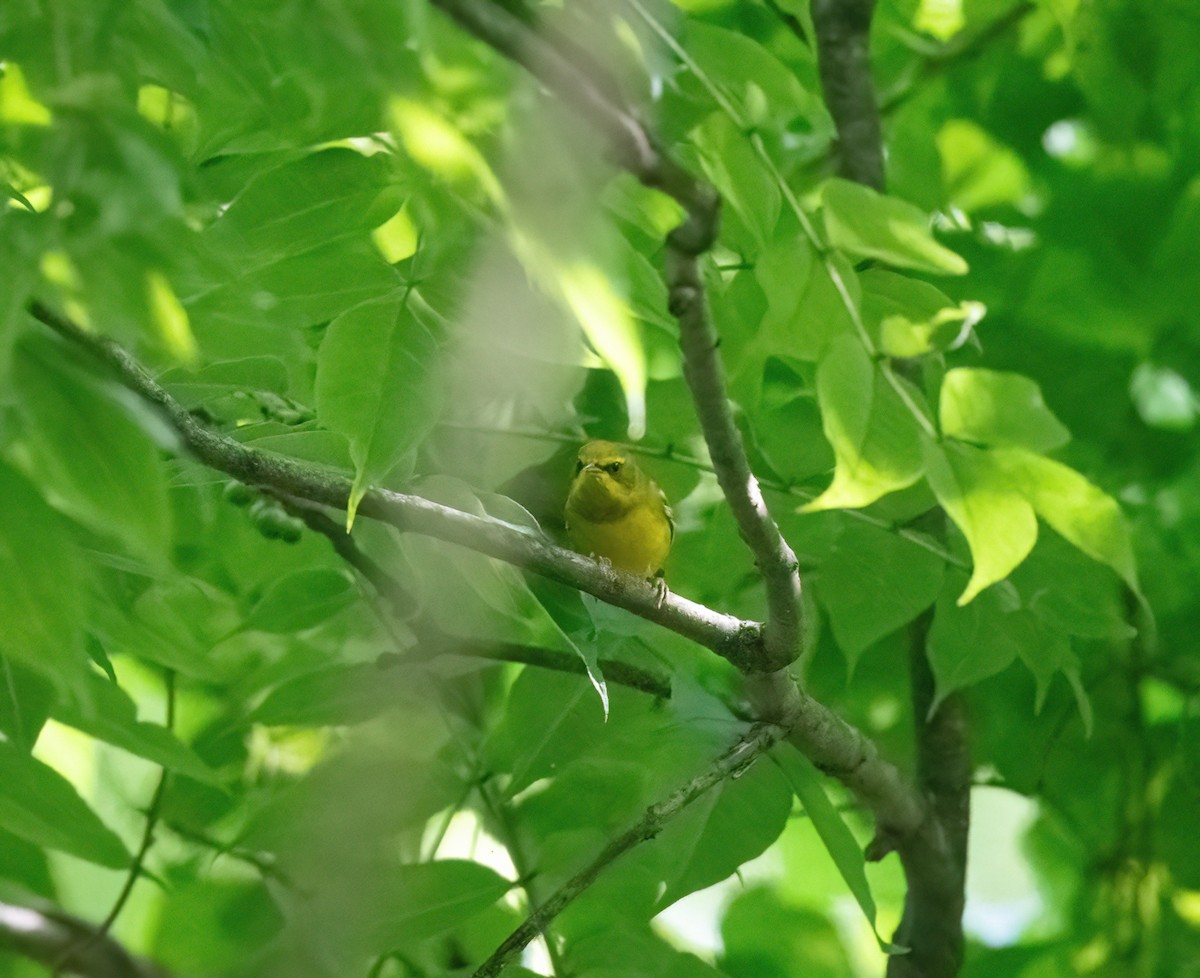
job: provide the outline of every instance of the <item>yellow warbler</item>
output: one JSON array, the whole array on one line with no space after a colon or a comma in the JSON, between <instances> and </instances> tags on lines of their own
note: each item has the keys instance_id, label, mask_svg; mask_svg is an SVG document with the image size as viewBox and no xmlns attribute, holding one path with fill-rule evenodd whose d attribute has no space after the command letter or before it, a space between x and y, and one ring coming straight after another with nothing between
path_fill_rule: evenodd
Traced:
<instances>
[{"instance_id":1,"label":"yellow warbler","mask_svg":"<svg viewBox=\"0 0 1200 978\"><path fill-rule=\"evenodd\" d=\"M596 440L585 443L579 452L565 513L569 543L576 551L609 562L614 568L648 578L660 572L671 545L674 529L670 509L660 488L639 467L627 450L612 442Z\"/></svg>"}]
</instances>

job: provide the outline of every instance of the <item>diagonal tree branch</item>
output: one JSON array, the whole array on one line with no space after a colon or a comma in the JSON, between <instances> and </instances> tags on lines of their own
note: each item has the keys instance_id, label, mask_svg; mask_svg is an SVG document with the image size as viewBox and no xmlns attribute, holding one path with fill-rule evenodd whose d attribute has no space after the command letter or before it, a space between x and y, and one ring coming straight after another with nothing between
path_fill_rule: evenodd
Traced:
<instances>
[{"instance_id":1,"label":"diagonal tree branch","mask_svg":"<svg viewBox=\"0 0 1200 978\"><path fill-rule=\"evenodd\" d=\"M412 495L377 488L365 494L357 512L407 532L414 532L454 543L546 576L659 624L719 654L744 670L762 659L762 625L723 614L671 593L662 601L654 585L637 577L602 568L596 561L557 546L539 533L494 519L476 516ZM250 485L281 491L285 494L345 510L350 497L351 481L340 473L249 447L202 425L117 343L86 331L37 301L28 309L35 318L115 370L125 385L161 410L188 450L205 464Z\"/></svg>"},{"instance_id":2,"label":"diagonal tree branch","mask_svg":"<svg viewBox=\"0 0 1200 978\"><path fill-rule=\"evenodd\" d=\"M593 560L552 545L544 538L501 521L478 517L415 496L373 489L364 496L358 513L402 530L434 537L505 561L567 584L668 628L725 657L744 670L757 716L790 729L789 739L822 770L844 782L874 814L879 824L899 839L922 829L926 823L924 802L893 766L882 759L872 741L821 703L803 693L781 672L763 674L752 667L762 659L761 625L725 615L671 593L661 605L653 585L634 577L605 570ZM30 314L69 341L78 344L115 372L120 382L160 410L188 449L206 465L249 484L279 491L291 497L345 509L350 495L351 480L322 468L256 450L206 428L191 415L118 344L85 331L36 301L29 308Z\"/></svg>"},{"instance_id":3,"label":"diagonal tree branch","mask_svg":"<svg viewBox=\"0 0 1200 978\"><path fill-rule=\"evenodd\" d=\"M521 924L474 973L473 978L494 978L535 937L546 929L547 925L592 884L604 869L625 853L657 835L668 822L706 792L722 782L739 775L784 735L785 729L780 726L762 723L754 726L707 770L662 800L650 806L635 825L611 841L589 865L565 883Z\"/></svg>"},{"instance_id":4,"label":"diagonal tree branch","mask_svg":"<svg viewBox=\"0 0 1200 978\"><path fill-rule=\"evenodd\" d=\"M388 603L394 615L404 618L412 611L415 604L398 581L360 548L342 524L332 519L318 505L278 494L279 498L289 512L303 520L309 528L327 538L337 554L368 581L379 599ZM500 662L510 662L583 676L587 675L587 666L579 657L550 648L506 643L487 643L440 635L430 635L430 628L423 623L419 629L422 644L421 655L431 657L441 654L454 654ZM621 661L601 657L598 661L606 680L668 700L672 692L669 679L653 671Z\"/></svg>"}]
</instances>

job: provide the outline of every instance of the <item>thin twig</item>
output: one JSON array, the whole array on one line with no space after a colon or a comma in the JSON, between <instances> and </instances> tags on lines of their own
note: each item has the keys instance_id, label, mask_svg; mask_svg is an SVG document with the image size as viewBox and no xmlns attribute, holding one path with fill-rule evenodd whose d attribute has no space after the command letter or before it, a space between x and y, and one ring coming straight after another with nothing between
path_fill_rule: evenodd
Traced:
<instances>
[{"instance_id":1,"label":"thin twig","mask_svg":"<svg viewBox=\"0 0 1200 978\"><path fill-rule=\"evenodd\" d=\"M604 869L625 853L658 834L664 825L707 791L726 780L736 777L783 736L785 729L772 724L757 724L706 771L664 799L650 806L636 824L609 843L588 866L565 883L544 903L540 906L502 943L488 960L475 971L473 978L494 978L537 935L543 933L550 922L591 885Z\"/></svg>"}]
</instances>

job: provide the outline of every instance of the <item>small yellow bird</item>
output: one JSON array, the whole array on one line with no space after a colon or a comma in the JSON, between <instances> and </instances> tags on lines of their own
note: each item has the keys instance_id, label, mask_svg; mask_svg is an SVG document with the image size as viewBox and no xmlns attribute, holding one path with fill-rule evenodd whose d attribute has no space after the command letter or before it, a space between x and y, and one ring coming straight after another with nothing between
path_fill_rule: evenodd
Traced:
<instances>
[{"instance_id":1,"label":"small yellow bird","mask_svg":"<svg viewBox=\"0 0 1200 978\"><path fill-rule=\"evenodd\" d=\"M627 450L612 442L593 440L583 445L579 452L565 513L569 543L575 551L609 562L614 568L647 578L660 574L674 535L672 515L664 494L654 481L642 471Z\"/></svg>"}]
</instances>

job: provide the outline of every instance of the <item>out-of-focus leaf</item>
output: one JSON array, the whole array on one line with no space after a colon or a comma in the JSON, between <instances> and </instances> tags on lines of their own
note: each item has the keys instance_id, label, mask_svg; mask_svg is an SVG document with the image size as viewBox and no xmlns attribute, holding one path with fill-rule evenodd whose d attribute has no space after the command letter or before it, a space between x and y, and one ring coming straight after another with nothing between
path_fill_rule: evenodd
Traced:
<instances>
[{"instance_id":1,"label":"out-of-focus leaf","mask_svg":"<svg viewBox=\"0 0 1200 978\"><path fill-rule=\"evenodd\" d=\"M42 762L22 752L8 742L0 741L0 827L34 843L63 851L103 866L120 869L127 864L130 855L121 841L99 818L64 777Z\"/></svg>"},{"instance_id":2,"label":"out-of-focus leaf","mask_svg":"<svg viewBox=\"0 0 1200 978\"><path fill-rule=\"evenodd\" d=\"M853 972L836 930L830 920L811 909L790 906L782 902L772 888L760 886L740 893L726 912L721 922L722 953L719 962L722 973L734 978L792 978L798 974L814 978L837 978Z\"/></svg>"},{"instance_id":3,"label":"out-of-focus leaf","mask_svg":"<svg viewBox=\"0 0 1200 978\"><path fill-rule=\"evenodd\" d=\"M334 570L322 568L311 568L297 571L273 582L248 614L243 627L248 630L255 630L273 633L292 633L315 627L353 602L357 595L355 586L346 575Z\"/></svg>"},{"instance_id":4,"label":"out-of-focus leaf","mask_svg":"<svg viewBox=\"0 0 1200 978\"><path fill-rule=\"evenodd\" d=\"M162 563L170 530L166 475L155 445L99 382L61 366L61 354L49 340L23 342L14 361L14 379L20 407L29 420L28 436L39 476L60 500L66 510L99 533L116 537L140 557L154 563Z\"/></svg>"},{"instance_id":5,"label":"out-of-focus leaf","mask_svg":"<svg viewBox=\"0 0 1200 978\"><path fill-rule=\"evenodd\" d=\"M0 652L47 677L60 686L78 686L90 668L82 639L82 625L85 616L88 575L78 550L61 517L48 507L25 480L0 462L0 579L5 583L0 589Z\"/></svg>"},{"instance_id":6,"label":"out-of-focus leaf","mask_svg":"<svg viewBox=\"0 0 1200 978\"><path fill-rule=\"evenodd\" d=\"M1005 578L1031 551L1037 539L1037 525L1034 509L1010 476L1008 467L1001 465L995 453L959 443L948 442L941 445L927 443L925 454L928 480L939 502L967 539L974 565L972 576L959 600L960 605L966 604L987 587Z\"/></svg>"},{"instance_id":7,"label":"out-of-focus leaf","mask_svg":"<svg viewBox=\"0 0 1200 978\"><path fill-rule=\"evenodd\" d=\"M381 903L377 930L381 946L395 946L436 936L454 927L495 903L514 885L493 870L477 863L461 860L440 860L434 862L398 867L391 876L386 894Z\"/></svg>"},{"instance_id":8,"label":"out-of-focus leaf","mask_svg":"<svg viewBox=\"0 0 1200 978\"><path fill-rule=\"evenodd\" d=\"M263 882L239 882L211 879L186 879L171 888L171 898L164 902L153 933L152 952L155 959L178 973L215 974L243 967L263 951L282 926L283 917ZM212 939L218 933L221 940Z\"/></svg>"},{"instance_id":9,"label":"out-of-focus leaf","mask_svg":"<svg viewBox=\"0 0 1200 978\"><path fill-rule=\"evenodd\" d=\"M869 188L840 178L832 178L825 186L823 192L825 224L831 243L853 259L876 259L894 266L928 273L962 275L968 270L966 261L933 239L926 216L919 209L904 201L884 196Z\"/></svg>"},{"instance_id":10,"label":"out-of-focus leaf","mask_svg":"<svg viewBox=\"0 0 1200 978\"><path fill-rule=\"evenodd\" d=\"M997 141L986 129L971 121L963 119L950 119L943 126L936 136L948 201L965 211L972 211L1009 203L1018 205L1032 192L1029 173L1020 156L1013 150Z\"/></svg>"}]
</instances>

